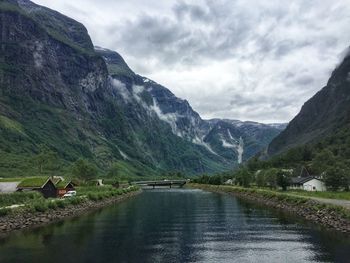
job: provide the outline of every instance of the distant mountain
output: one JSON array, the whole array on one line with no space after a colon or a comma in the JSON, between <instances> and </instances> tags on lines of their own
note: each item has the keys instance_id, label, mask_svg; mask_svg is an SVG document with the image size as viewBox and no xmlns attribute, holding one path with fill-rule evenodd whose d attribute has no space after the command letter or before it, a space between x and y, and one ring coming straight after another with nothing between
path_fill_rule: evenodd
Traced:
<instances>
[{"instance_id":1,"label":"distant mountain","mask_svg":"<svg viewBox=\"0 0 350 263\"><path fill-rule=\"evenodd\" d=\"M154 114L162 121L170 126L173 134L187 141L200 146L210 153L222 158L222 161L232 167L236 164L248 159L266 147L272 139L280 133L286 126L286 124L264 124L253 122L244 122L237 120L223 120L219 119L203 120L198 113L193 110L187 101L178 98L166 88L153 81L141 76L133 74L127 65L116 52L96 47L96 52L100 54L105 60L110 71L110 74L114 82L125 87L125 89L119 88L119 92L123 95L123 99L120 103L131 103L130 97L134 97L138 98L136 102L149 112ZM128 72L127 78L124 73L120 75L120 72Z\"/></svg>"},{"instance_id":2,"label":"distant mountain","mask_svg":"<svg viewBox=\"0 0 350 263\"><path fill-rule=\"evenodd\" d=\"M322 89L314 96L304 104L298 115L292 120L284 131L272 141L268 148L268 155L275 155L284 152L289 149L298 146L308 143L316 143L342 130L349 130L350 120L350 56L348 54L337 68L333 72L326 86ZM328 143L332 144L331 139Z\"/></svg>"},{"instance_id":3,"label":"distant mountain","mask_svg":"<svg viewBox=\"0 0 350 263\"><path fill-rule=\"evenodd\" d=\"M60 162L54 167L48 167L48 173L69 173L69 165L77 159L83 157L95 163L102 171L106 171L113 163L118 163L121 173L128 175L145 176L156 175L166 171L181 171L188 174L211 173L234 168L240 162L248 159L266 147L271 140L284 128L283 124L264 124L226 120L204 120L194 111L186 100L179 99L169 90L153 81L134 73L118 53L99 47L94 47L85 27L81 24L57 12L25 0L9 0L0 2L0 94L0 176L36 174L35 157L44 147L57 153Z\"/></svg>"}]
</instances>

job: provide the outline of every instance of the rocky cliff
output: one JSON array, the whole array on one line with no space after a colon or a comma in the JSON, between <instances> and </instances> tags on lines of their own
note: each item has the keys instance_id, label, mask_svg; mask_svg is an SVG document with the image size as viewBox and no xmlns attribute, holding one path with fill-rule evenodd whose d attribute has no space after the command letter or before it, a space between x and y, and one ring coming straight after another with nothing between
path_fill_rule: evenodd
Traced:
<instances>
[{"instance_id":1,"label":"rocky cliff","mask_svg":"<svg viewBox=\"0 0 350 263\"><path fill-rule=\"evenodd\" d=\"M291 148L308 143L315 143L336 132L347 127L350 123L350 57L348 54L342 62L333 72L326 86L304 104L298 115L292 120L284 131L272 141L268 148L268 152L271 156L285 151Z\"/></svg>"},{"instance_id":2,"label":"rocky cliff","mask_svg":"<svg viewBox=\"0 0 350 263\"><path fill-rule=\"evenodd\" d=\"M37 174L34 157L45 148L57 153L59 161L52 167L48 167L50 173L69 173L69 164L79 158L85 158L96 164L104 172L115 162L124 174L140 176L158 174L164 171L182 171L190 174L209 173L231 169L265 147L282 128L270 125L223 120L203 120L191 107L187 101L178 98L164 87L133 72L118 53L98 47L94 48L86 29L83 25L57 12L25 0L0 1L0 49L0 176Z\"/></svg>"}]
</instances>

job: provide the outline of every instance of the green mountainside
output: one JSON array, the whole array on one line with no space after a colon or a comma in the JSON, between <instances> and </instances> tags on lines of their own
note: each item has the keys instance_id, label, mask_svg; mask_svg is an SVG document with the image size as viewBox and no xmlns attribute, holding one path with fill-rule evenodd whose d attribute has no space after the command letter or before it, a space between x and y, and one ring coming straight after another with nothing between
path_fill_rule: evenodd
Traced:
<instances>
[{"instance_id":1,"label":"green mountainside","mask_svg":"<svg viewBox=\"0 0 350 263\"><path fill-rule=\"evenodd\" d=\"M0 3L0 177L19 176L29 176L41 174L59 175L71 173L73 163L79 159L85 159L92 163L101 173L106 174L111 167L117 167L120 174L126 177L153 177L168 172L182 172L188 175L219 172L234 168L237 164L237 154L235 149L231 148L232 156L227 152L227 148L219 147L217 139L223 137L218 133L216 137L216 152L211 149L211 140L205 138L214 127L210 122L202 120L186 101L176 97L164 87L133 72L118 53L100 48L94 48L86 29L83 25L57 12L25 0L7 0ZM236 143L242 136L250 148L242 155L245 161L265 147L282 129L267 125L263 126L264 136L260 136L260 125L255 125L253 129L241 130L231 143Z\"/></svg>"},{"instance_id":2,"label":"green mountainside","mask_svg":"<svg viewBox=\"0 0 350 263\"><path fill-rule=\"evenodd\" d=\"M268 148L268 155L275 155L284 152L289 149L298 146L309 143L315 143L325 141L325 138L334 136L337 133L342 130L346 131L350 122L350 56L346 56L342 62L333 72L326 86L304 104L298 115L292 120L284 131L271 142Z\"/></svg>"}]
</instances>

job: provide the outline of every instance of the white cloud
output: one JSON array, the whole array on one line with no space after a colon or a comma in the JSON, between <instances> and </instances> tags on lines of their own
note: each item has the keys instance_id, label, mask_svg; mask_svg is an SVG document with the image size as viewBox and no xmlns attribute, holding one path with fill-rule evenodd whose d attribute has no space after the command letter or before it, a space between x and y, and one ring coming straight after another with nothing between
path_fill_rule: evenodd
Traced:
<instances>
[{"instance_id":1,"label":"white cloud","mask_svg":"<svg viewBox=\"0 0 350 263\"><path fill-rule=\"evenodd\" d=\"M95 44L115 50L122 54L132 69L166 86L178 96L187 100L204 118L222 117L226 118L270 122L289 121L299 110L303 103L325 85L333 69L339 62L340 54L350 44L350 36L347 32L350 21L350 0L319 0L265 1L243 0L193 0L149 1L135 0L125 1L63 0L57 1L37 0L34 2L51 7L84 23L87 27Z\"/></svg>"}]
</instances>

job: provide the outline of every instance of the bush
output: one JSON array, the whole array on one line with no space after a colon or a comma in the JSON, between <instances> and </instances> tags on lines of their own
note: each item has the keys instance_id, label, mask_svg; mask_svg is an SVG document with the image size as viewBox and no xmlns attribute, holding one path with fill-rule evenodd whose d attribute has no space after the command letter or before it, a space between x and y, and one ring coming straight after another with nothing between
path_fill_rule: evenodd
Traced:
<instances>
[{"instance_id":1,"label":"bush","mask_svg":"<svg viewBox=\"0 0 350 263\"><path fill-rule=\"evenodd\" d=\"M57 209L58 206L56 202L55 201L51 201L50 203L49 201L48 207L49 209L53 209L53 210Z\"/></svg>"},{"instance_id":2,"label":"bush","mask_svg":"<svg viewBox=\"0 0 350 263\"><path fill-rule=\"evenodd\" d=\"M36 202L38 203L34 203L33 206L34 210L38 212L44 212L48 210L48 204L45 202Z\"/></svg>"},{"instance_id":3,"label":"bush","mask_svg":"<svg viewBox=\"0 0 350 263\"><path fill-rule=\"evenodd\" d=\"M8 214L9 214L10 210L11 209L4 208L2 209L0 209L0 217L5 216Z\"/></svg>"},{"instance_id":4,"label":"bush","mask_svg":"<svg viewBox=\"0 0 350 263\"><path fill-rule=\"evenodd\" d=\"M81 198L75 197L71 198L68 199L69 203L71 203L73 205L77 205L81 203L82 202Z\"/></svg>"},{"instance_id":5,"label":"bush","mask_svg":"<svg viewBox=\"0 0 350 263\"><path fill-rule=\"evenodd\" d=\"M0 197L0 207L5 206L10 206L16 204L23 204L30 203L34 200L44 200L43 196L40 193L36 192L14 192L16 193L6 194L1 194Z\"/></svg>"},{"instance_id":6,"label":"bush","mask_svg":"<svg viewBox=\"0 0 350 263\"><path fill-rule=\"evenodd\" d=\"M66 202L62 200L57 201L55 202L58 208L65 208L66 206Z\"/></svg>"},{"instance_id":7,"label":"bush","mask_svg":"<svg viewBox=\"0 0 350 263\"><path fill-rule=\"evenodd\" d=\"M89 200L96 201L98 200L98 197L96 193L90 193L87 195Z\"/></svg>"}]
</instances>

